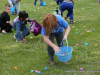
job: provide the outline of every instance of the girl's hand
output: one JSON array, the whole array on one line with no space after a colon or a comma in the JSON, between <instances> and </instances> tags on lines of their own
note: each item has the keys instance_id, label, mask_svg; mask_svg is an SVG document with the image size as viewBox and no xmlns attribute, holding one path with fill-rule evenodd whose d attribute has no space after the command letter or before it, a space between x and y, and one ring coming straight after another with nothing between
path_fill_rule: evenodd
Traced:
<instances>
[{"instance_id":1,"label":"girl's hand","mask_svg":"<svg viewBox=\"0 0 100 75\"><path fill-rule=\"evenodd\" d=\"M36 18L35 18L31 20L32 22L35 21Z\"/></svg>"},{"instance_id":2,"label":"girl's hand","mask_svg":"<svg viewBox=\"0 0 100 75\"><path fill-rule=\"evenodd\" d=\"M26 44L27 40L23 38L23 40Z\"/></svg>"},{"instance_id":3,"label":"girl's hand","mask_svg":"<svg viewBox=\"0 0 100 75\"><path fill-rule=\"evenodd\" d=\"M54 48L53 48L55 52L59 53L59 51L61 51L59 47L58 46L54 46Z\"/></svg>"},{"instance_id":4,"label":"girl's hand","mask_svg":"<svg viewBox=\"0 0 100 75\"><path fill-rule=\"evenodd\" d=\"M64 36L63 39L64 41L66 39L67 41L67 36Z\"/></svg>"}]
</instances>

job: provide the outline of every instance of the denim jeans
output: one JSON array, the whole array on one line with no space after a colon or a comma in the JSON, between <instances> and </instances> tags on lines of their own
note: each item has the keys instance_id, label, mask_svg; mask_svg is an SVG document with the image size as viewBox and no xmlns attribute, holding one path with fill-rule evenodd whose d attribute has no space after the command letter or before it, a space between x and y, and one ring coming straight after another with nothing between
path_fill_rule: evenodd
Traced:
<instances>
[{"instance_id":1,"label":"denim jeans","mask_svg":"<svg viewBox=\"0 0 100 75\"><path fill-rule=\"evenodd\" d=\"M73 21L73 3L62 2L59 8L58 14L62 16L63 18L63 12L66 10L68 10L68 12L66 17L69 17L70 15L70 21Z\"/></svg>"},{"instance_id":2,"label":"denim jeans","mask_svg":"<svg viewBox=\"0 0 100 75\"><path fill-rule=\"evenodd\" d=\"M49 35L49 38L52 43L54 43L54 38L55 36L58 46L60 47L61 42L63 39L64 33L62 32L58 34L52 33ZM54 61L54 54L55 52L52 47L47 44L48 55L49 57L50 63L53 59ZM62 43L62 47L64 44L65 43Z\"/></svg>"},{"instance_id":3,"label":"denim jeans","mask_svg":"<svg viewBox=\"0 0 100 75\"><path fill-rule=\"evenodd\" d=\"M42 0L40 0L40 6L43 6ZM35 6L37 1L37 0L35 0L34 3Z\"/></svg>"},{"instance_id":4,"label":"denim jeans","mask_svg":"<svg viewBox=\"0 0 100 75\"><path fill-rule=\"evenodd\" d=\"M29 35L30 34L29 29L30 28L26 26L25 28L20 28L20 31L22 31L22 35L24 39L27 35ZM18 41L23 39L19 36L18 32L16 35L15 33L15 36ZM13 27L16 31L16 26L14 26Z\"/></svg>"},{"instance_id":5,"label":"denim jeans","mask_svg":"<svg viewBox=\"0 0 100 75\"><path fill-rule=\"evenodd\" d=\"M20 2L13 2L13 7L15 7L15 12L12 12L12 14L18 14L20 10ZM16 3L17 5L17 10L16 7Z\"/></svg>"}]
</instances>

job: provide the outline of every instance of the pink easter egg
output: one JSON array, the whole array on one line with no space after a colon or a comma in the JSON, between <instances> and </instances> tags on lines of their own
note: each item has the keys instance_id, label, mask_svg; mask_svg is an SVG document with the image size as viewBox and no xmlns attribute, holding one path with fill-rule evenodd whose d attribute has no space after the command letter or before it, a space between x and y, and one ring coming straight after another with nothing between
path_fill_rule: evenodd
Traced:
<instances>
[{"instance_id":1,"label":"pink easter egg","mask_svg":"<svg viewBox=\"0 0 100 75\"><path fill-rule=\"evenodd\" d=\"M84 30L87 31L87 29Z\"/></svg>"},{"instance_id":2,"label":"pink easter egg","mask_svg":"<svg viewBox=\"0 0 100 75\"><path fill-rule=\"evenodd\" d=\"M78 44L75 45L78 46Z\"/></svg>"},{"instance_id":3,"label":"pink easter egg","mask_svg":"<svg viewBox=\"0 0 100 75\"><path fill-rule=\"evenodd\" d=\"M35 73L38 73L38 70L35 70Z\"/></svg>"},{"instance_id":4,"label":"pink easter egg","mask_svg":"<svg viewBox=\"0 0 100 75\"><path fill-rule=\"evenodd\" d=\"M83 33L79 34L82 35L83 35Z\"/></svg>"},{"instance_id":5,"label":"pink easter egg","mask_svg":"<svg viewBox=\"0 0 100 75\"><path fill-rule=\"evenodd\" d=\"M83 68L80 68L81 71L83 71Z\"/></svg>"},{"instance_id":6,"label":"pink easter egg","mask_svg":"<svg viewBox=\"0 0 100 75\"><path fill-rule=\"evenodd\" d=\"M68 63L65 64L68 65Z\"/></svg>"}]
</instances>

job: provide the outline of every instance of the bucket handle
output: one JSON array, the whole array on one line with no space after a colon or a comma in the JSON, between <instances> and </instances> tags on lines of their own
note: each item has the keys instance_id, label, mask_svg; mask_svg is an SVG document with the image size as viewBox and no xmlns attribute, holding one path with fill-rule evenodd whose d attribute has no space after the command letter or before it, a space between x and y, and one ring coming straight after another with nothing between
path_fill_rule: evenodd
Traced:
<instances>
[{"instance_id":1,"label":"bucket handle","mask_svg":"<svg viewBox=\"0 0 100 75\"><path fill-rule=\"evenodd\" d=\"M68 42L65 38L67 45L67 54L68 52ZM60 46L62 46L62 44L63 40L62 39Z\"/></svg>"}]
</instances>

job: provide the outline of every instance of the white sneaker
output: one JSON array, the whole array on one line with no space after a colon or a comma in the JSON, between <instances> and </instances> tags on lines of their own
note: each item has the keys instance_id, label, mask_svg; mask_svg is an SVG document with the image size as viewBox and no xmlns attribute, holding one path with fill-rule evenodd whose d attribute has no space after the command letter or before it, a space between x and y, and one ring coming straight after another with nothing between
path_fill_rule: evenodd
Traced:
<instances>
[{"instance_id":1,"label":"white sneaker","mask_svg":"<svg viewBox=\"0 0 100 75\"><path fill-rule=\"evenodd\" d=\"M22 40L16 40L16 42L25 42Z\"/></svg>"},{"instance_id":2,"label":"white sneaker","mask_svg":"<svg viewBox=\"0 0 100 75\"><path fill-rule=\"evenodd\" d=\"M15 34L14 37L13 35L14 39L16 39Z\"/></svg>"}]
</instances>

